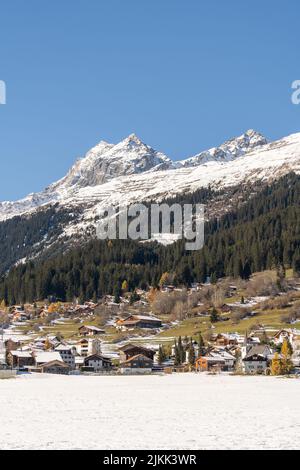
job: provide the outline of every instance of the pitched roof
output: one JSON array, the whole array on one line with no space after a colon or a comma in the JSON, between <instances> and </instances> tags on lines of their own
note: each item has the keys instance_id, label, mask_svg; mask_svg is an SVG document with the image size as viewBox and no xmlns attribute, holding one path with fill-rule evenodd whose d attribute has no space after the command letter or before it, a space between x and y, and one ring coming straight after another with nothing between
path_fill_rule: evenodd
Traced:
<instances>
[{"instance_id":1,"label":"pitched roof","mask_svg":"<svg viewBox=\"0 0 300 470\"><path fill-rule=\"evenodd\" d=\"M132 349L138 349L143 350L149 352L154 352L152 353L156 352L150 349L140 345L136 345L131 343L125 345L118 349L125 352Z\"/></svg>"},{"instance_id":2,"label":"pitched roof","mask_svg":"<svg viewBox=\"0 0 300 470\"><path fill-rule=\"evenodd\" d=\"M62 359L59 353L59 352L54 351L52 352L41 352L36 354L36 363L41 364L47 363L50 362L57 360L58 361L62 361Z\"/></svg>"},{"instance_id":3,"label":"pitched roof","mask_svg":"<svg viewBox=\"0 0 300 470\"><path fill-rule=\"evenodd\" d=\"M55 348L55 351L67 351L72 350L72 346L68 345L60 344Z\"/></svg>"},{"instance_id":4,"label":"pitched roof","mask_svg":"<svg viewBox=\"0 0 300 470\"><path fill-rule=\"evenodd\" d=\"M82 325L82 326L78 328L80 329L84 327L88 329L93 331L104 332L104 330L99 328L95 326L86 325Z\"/></svg>"},{"instance_id":5,"label":"pitched roof","mask_svg":"<svg viewBox=\"0 0 300 470\"><path fill-rule=\"evenodd\" d=\"M60 367L69 368L69 367L66 363L61 360L53 360L42 364L41 366L42 368L46 367L50 367L56 365L58 365Z\"/></svg>"},{"instance_id":6,"label":"pitched roof","mask_svg":"<svg viewBox=\"0 0 300 470\"><path fill-rule=\"evenodd\" d=\"M250 348L245 357L244 360L249 358L255 355L260 356L264 357L262 358L267 358L267 357L271 352L270 348L266 345L260 344L256 345L254 345Z\"/></svg>"},{"instance_id":7,"label":"pitched roof","mask_svg":"<svg viewBox=\"0 0 300 470\"><path fill-rule=\"evenodd\" d=\"M122 364L130 363L131 362L138 359L145 359L143 360L154 362L149 358L147 357L142 354L138 354L124 361Z\"/></svg>"},{"instance_id":8,"label":"pitched roof","mask_svg":"<svg viewBox=\"0 0 300 470\"><path fill-rule=\"evenodd\" d=\"M153 316L137 315L134 314L130 315L123 320L120 321L127 321L125 322L132 321L157 321L161 322L162 321L158 318Z\"/></svg>"},{"instance_id":9,"label":"pitched roof","mask_svg":"<svg viewBox=\"0 0 300 470\"><path fill-rule=\"evenodd\" d=\"M91 359L98 360L110 361L110 359L99 354L92 354L84 358L84 362Z\"/></svg>"},{"instance_id":10,"label":"pitched roof","mask_svg":"<svg viewBox=\"0 0 300 470\"><path fill-rule=\"evenodd\" d=\"M16 350L14 351L10 351L10 352L13 356L27 358L31 358L32 356L31 352L29 351L20 351Z\"/></svg>"}]
</instances>

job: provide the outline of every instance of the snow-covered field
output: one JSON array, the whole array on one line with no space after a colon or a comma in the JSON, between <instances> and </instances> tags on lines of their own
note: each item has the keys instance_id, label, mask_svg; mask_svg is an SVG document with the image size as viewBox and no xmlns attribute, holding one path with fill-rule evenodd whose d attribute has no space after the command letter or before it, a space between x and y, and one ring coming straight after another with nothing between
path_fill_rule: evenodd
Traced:
<instances>
[{"instance_id":1,"label":"snow-covered field","mask_svg":"<svg viewBox=\"0 0 300 470\"><path fill-rule=\"evenodd\" d=\"M182 374L167 376L122 377L116 376L99 377L73 376L67 377L36 374L9 380L0 380L0 449L7 449L204 449L300 449L300 380L260 377L210 376L202 374Z\"/></svg>"}]
</instances>

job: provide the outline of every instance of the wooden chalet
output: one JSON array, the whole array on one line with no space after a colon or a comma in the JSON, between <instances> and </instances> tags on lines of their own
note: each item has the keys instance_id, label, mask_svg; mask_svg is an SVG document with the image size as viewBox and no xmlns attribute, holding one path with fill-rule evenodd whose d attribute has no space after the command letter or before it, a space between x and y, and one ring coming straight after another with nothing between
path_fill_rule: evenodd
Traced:
<instances>
[{"instance_id":1,"label":"wooden chalet","mask_svg":"<svg viewBox=\"0 0 300 470\"><path fill-rule=\"evenodd\" d=\"M143 355L147 357L153 361L155 353L156 352L152 350L145 347L133 344L128 344L120 348L120 362L124 362L133 357L139 355Z\"/></svg>"}]
</instances>

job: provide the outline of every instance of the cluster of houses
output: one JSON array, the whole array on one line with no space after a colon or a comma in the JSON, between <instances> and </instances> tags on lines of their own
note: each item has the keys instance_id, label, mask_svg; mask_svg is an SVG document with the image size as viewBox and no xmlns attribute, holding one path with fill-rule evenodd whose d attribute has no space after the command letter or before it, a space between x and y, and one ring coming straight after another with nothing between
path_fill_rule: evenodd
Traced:
<instances>
[{"instance_id":1,"label":"cluster of houses","mask_svg":"<svg viewBox=\"0 0 300 470\"><path fill-rule=\"evenodd\" d=\"M295 351L292 358L295 367L300 367L300 334L298 330L279 330L272 338L271 345L263 342L254 333L244 336L236 333L224 334L218 334L212 337L205 347L202 344L201 351L197 342L182 341L185 357L180 365L176 364L175 353L176 343L171 347L169 355L159 364L159 349L158 345L150 347L135 343L128 343L117 347L117 360L102 353L102 342L97 336L101 334L102 330L93 326L80 326L79 331L79 339L72 343L64 342L52 335L35 339L32 343L25 346L10 339L0 342L0 367L31 372L64 374L87 373L147 374L159 371L163 372L188 370L192 368L198 372L225 371L238 370L246 374L267 374L270 369L270 365L276 351L287 338ZM189 356L192 343L194 350L194 362L192 365Z\"/></svg>"},{"instance_id":2,"label":"cluster of houses","mask_svg":"<svg viewBox=\"0 0 300 470\"><path fill-rule=\"evenodd\" d=\"M125 374L138 373L151 373L154 365L154 358L156 351L142 346L131 344L126 344L118 349L119 356L118 367L114 364L112 358L102 355L102 343L100 339L94 337L95 333L91 334L84 332L82 337L74 344L69 344L65 342L61 342L56 336L48 336L44 338L37 338L31 345L23 346L19 343L9 339L5 341L0 341L0 352L2 351L0 358L0 366L13 369L20 371L61 374L80 373L103 373L112 372ZM92 327L91 331L95 331Z\"/></svg>"},{"instance_id":3,"label":"cluster of houses","mask_svg":"<svg viewBox=\"0 0 300 470\"><path fill-rule=\"evenodd\" d=\"M54 313L49 304L42 307L38 308L32 305L26 307L17 305L12 308L11 312L7 315L11 321L15 323L25 322L37 317L43 319L50 317ZM94 311L98 304L91 302L86 302L83 304L70 304L66 306L61 306L61 313L69 317L85 317L93 315Z\"/></svg>"},{"instance_id":4,"label":"cluster of houses","mask_svg":"<svg viewBox=\"0 0 300 470\"><path fill-rule=\"evenodd\" d=\"M232 333L228 334L218 334L213 336L206 350L205 354L196 359L195 364L196 370L201 371L231 371L235 370L247 374L266 374L270 373L271 363L284 340L288 340L291 345L293 350L292 361L295 367L300 367L300 331L291 329L282 329L275 333L268 342L261 341L259 337L254 334L244 336L239 334Z\"/></svg>"}]
</instances>

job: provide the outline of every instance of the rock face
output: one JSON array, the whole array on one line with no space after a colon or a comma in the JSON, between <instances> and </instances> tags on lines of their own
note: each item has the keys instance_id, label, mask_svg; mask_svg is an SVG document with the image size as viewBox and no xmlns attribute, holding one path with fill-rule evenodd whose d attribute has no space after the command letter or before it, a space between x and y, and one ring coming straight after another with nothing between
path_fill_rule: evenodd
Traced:
<instances>
[{"instance_id":1,"label":"rock face","mask_svg":"<svg viewBox=\"0 0 300 470\"><path fill-rule=\"evenodd\" d=\"M83 225L93 219L97 206L106 204L142 202L148 199L160 199L210 186L218 189L258 181L268 182L284 175L291 171L300 172L300 134L295 134L277 141L270 143L258 132L250 130L238 137L230 140L218 147L207 150L180 162L173 162L167 156L145 144L134 133L115 145L102 141L74 164L65 177L49 186L43 192L31 194L19 201L0 203L0 221L22 214L30 214L43 207L47 207L51 204L58 203L60 208L72 211L78 207L85 209Z\"/></svg>"},{"instance_id":2,"label":"rock face","mask_svg":"<svg viewBox=\"0 0 300 470\"><path fill-rule=\"evenodd\" d=\"M251 130L241 136L226 142L219 147L208 150L181 162L173 162L165 155L144 144L134 133L116 145L102 141L74 164L65 177L49 186L43 192L31 194L19 201L0 203L0 231L10 249L2 269L2 273L14 264L38 257L63 251L74 242L86 243L94 235L100 208L150 201L161 201L171 197L209 187L217 194L223 193L221 197L212 197L207 203L207 217L219 217L239 203L259 191L261 187L291 172L300 173L300 132L269 144L261 134ZM22 224L10 219L18 215L22 216Z\"/></svg>"},{"instance_id":3,"label":"rock face","mask_svg":"<svg viewBox=\"0 0 300 470\"><path fill-rule=\"evenodd\" d=\"M231 161L243 155L256 148L268 144L267 139L261 134L253 130L248 130L247 132L240 136L227 141L220 146L200 153L179 163L180 166L185 167L194 167L210 161L223 162Z\"/></svg>"},{"instance_id":4,"label":"rock face","mask_svg":"<svg viewBox=\"0 0 300 470\"><path fill-rule=\"evenodd\" d=\"M77 161L64 178L51 187L55 190L70 188L80 188L102 184L114 178L127 175L136 174L151 170L159 170L171 168L173 164L171 160L162 153L155 150L141 141L135 134L132 134L116 145L102 141L88 152L84 158Z\"/></svg>"}]
</instances>

